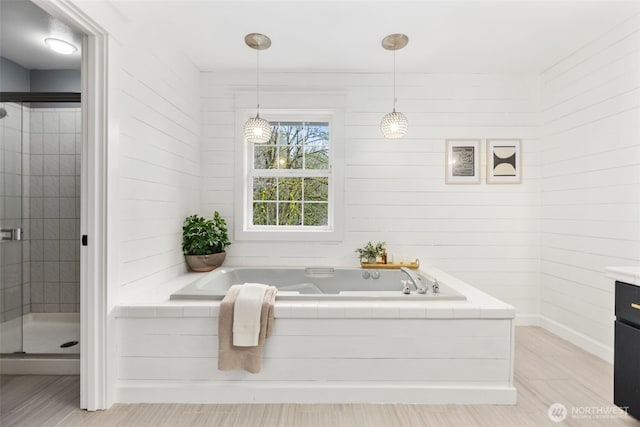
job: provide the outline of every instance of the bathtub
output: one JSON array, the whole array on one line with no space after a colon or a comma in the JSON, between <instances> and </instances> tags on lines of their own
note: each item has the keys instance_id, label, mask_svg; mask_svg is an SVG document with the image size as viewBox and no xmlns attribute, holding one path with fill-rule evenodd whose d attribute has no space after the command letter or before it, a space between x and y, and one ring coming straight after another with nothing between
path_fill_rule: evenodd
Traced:
<instances>
[{"instance_id":1,"label":"bathtub","mask_svg":"<svg viewBox=\"0 0 640 427\"><path fill-rule=\"evenodd\" d=\"M351 269L226 267L204 275L192 275L132 292L114 308L115 328L118 344L114 349L117 356L114 401L122 403L417 403L442 404L515 404L517 396L513 378L515 308L438 269L424 266L417 273L430 283L438 279L441 294L402 294L400 271L377 270L381 274L376 280L371 276L376 270ZM232 283L259 282L278 286L273 334L265 343L263 365L260 373L252 374L242 371L218 371L217 366L217 329L220 298Z\"/></svg>"},{"instance_id":2,"label":"bathtub","mask_svg":"<svg viewBox=\"0 0 640 427\"><path fill-rule=\"evenodd\" d=\"M420 282L427 287L427 293L418 293L413 285L409 284L411 291L408 295L403 292L403 280L407 280L407 274L399 270L340 269L322 267L304 268L260 268L240 267L217 269L171 295L171 300L188 300L192 299L219 300L223 298L226 292L232 284L261 283L278 287L277 300L401 300L405 301L422 300L465 300L465 296L450 287L445 283L438 282L438 292L432 291L436 280L421 270L413 272Z\"/></svg>"}]
</instances>

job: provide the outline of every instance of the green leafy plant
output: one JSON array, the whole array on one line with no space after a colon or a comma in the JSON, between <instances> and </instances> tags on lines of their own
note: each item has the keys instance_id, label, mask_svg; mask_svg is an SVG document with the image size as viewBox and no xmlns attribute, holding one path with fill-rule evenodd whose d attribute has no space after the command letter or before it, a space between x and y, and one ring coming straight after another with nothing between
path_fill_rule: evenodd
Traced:
<instances>
[{"instance_id":1,"label":"green leafy plant","mask_svg":"<svg viewBox=\"0 0 640 427\"><path fill-rule=\"evenodd\" d=\"M186 218L183 227L182 251L186 255L205 255L223 252L231 243L228 237L228 231L226 222L216 210L212 219L207 219L198 215L193 215Z\"/></svg>"},{"instance_id":2,"label":"green leafy plant","mask_svg":"<svg viewBox=\"0 0 640 427\"><path fill-rule=\"evenodd\" d=\"M379 242L374 245L370 241L362 248L358 248L354 251L360 255L360 259L369 260L374 260L381 255L386 251L385 242Z\"/></svg>"}]
</instances>

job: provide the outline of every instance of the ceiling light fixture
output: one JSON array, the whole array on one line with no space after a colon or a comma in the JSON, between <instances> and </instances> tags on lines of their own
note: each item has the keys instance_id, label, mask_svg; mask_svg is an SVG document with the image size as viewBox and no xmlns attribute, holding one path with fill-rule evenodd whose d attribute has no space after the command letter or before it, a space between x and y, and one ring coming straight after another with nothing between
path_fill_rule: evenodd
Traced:
<instances>
[{"instance_id":1,"label":"ceiling light fixture","mask_svg":"<svg viewBox=\"0 0 640 427\"><path fill-rule=\"evenodd\" d=\"M60 39L54 38L46 38L44 41L47 46L54 51L61 54L68 55L72 54L78 50L76 46L66 41Z\"/></svg>"},{"instance_id":2,"label":"ceiling light fixture","mask_svg":"<svg viewBox=\"0 0 640 427\"><path fill-rule=\"evenodd\" d=\"M260 76L259 67L260 69L259 54L260 50L265 50L271 46L271 41L268 36L257 33L250 33L245 36L245 43L250 47L256 50L257 54L257 112L255 117L248 119L244 126L244 135L247 142L254 143L267 143L271 138L271 127L268 121L259 116L260 100L259 96L260 92Z\"/></svg>"},{"instance_id":3,"label":"ceiling light fixture","mask_svg":"<svg viewBox=\"0 0 640 427\"><path fill-rule=\"evenodd\" d=\"M397 139L402 137L407 133L408 123L406 116L400 112L396 112L396 68L395 51L404 48L408 43L408 37L403 34L392 34L385 37L382 41L382 47L387 50L391 50L394 52L393 61L393 111L384 116L380 124L381 130L385 138L392 139Z\"/></svg>"}]
</instances>

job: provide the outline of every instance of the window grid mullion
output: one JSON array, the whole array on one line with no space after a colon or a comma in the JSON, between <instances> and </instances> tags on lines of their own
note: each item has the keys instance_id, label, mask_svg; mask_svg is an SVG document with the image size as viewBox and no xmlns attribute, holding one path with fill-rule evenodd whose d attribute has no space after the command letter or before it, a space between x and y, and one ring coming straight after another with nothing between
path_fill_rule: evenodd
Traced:
<instances>
[{"instance_id":1,"label":"window grid mullion","mask_svg":"<svg viewBox=\"0 0 640 427\"><path fill-rule=\"evenodd\" d=\"M262 201L255 199L255 179L260 178L273 178L275 182L275 216L274 225L252 226L256 228L273 229L295 229L300 226L304 227L307 223L305 215L307 204L306 198L307 194L306 178L326 178L328 184L331 180L331 159L328 157L329 163L327 169L307 169L307 150L309 126L308 121L300 122L279 122L273 123L276 133L276 138L273 142L276 155L275 169L255 169L254 146L251 150L251 159L249 163L249 174L251 191L252 211L254 203ZM300 205L300 225L294 226L280 223L281 204L290 200L283 201L280 196L283 179L300 179L300 199L290 201ZM289 151L303 150L298 155L302 162L300 169L279 169L283 149L287 161L293 156ZM281 141L281 126L286 125L300 126L291 130L300 132L291 140ZM323 204L329 206L331 195L329 193L329 200L325 201L318 200L309 202L309 206ZM317 226L307 226L311 229L318 229ZM288 168L295 163L287 164Z\"/></svg>"},{"instance_id":2,"label":"window grid mullion","mask_svg":"<svg viewBox=\"0 0 640 427\"><path fill-rule=\"evenodd\" d=\"M305 210L305 179L301 177L301 225L304 226L305 224L305 214L304 216Z\"/></svg>"},{"instance_id":3,"label":"window grid mullion","mask_svg":"<svg viewBox=\"0 0 640 427\"><path fill-rule=\"evenodd\" d=\"M330 177L330 170L295 170L291 169L287 170L259 169L255 169L250 172L251 177L254 178L265 177L263 178L274 177L290 178L299 177L303 178L324 177Z\"/></svg>"},{"instance_id":4,"label":"window grid mullion","mask_svg":"<svg viewBox=\"0 0 640 427\"><path fill-rule=\"evenodd\" d=\"M280 185L279 178L276 178L276 199L275 203L276 207L275 216L275 224L280 226L279 222L280 214L279 216L280 198Z\"/></svg>"},{"instance_id":5,"label":"window grid mullion","mask_svg":"<svg viewBox=\"0 0 640 427\"><path fill-rule=\"evenodd\" d=\"M306 139L307 133L308 132L303 132L304 138L302 142L302 169L306 171ZM307 125L306 127L306 122L303 122L302 125L303 129L306 131Z\"/></svg>"}]
</instances>

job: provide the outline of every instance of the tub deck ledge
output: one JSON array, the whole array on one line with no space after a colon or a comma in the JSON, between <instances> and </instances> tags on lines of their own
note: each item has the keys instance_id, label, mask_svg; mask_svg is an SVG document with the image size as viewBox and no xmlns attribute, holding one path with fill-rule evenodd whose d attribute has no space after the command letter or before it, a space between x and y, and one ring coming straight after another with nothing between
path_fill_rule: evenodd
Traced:
<instances>
[{"instance_id":1,"label":"tub deck ledge","mask_svg":"<svg viewBox=\"0 0 640 427\"><path fill-rule=\"evenodd\" d=\"M515 318L515 308L438 269L430 267L427 272L466 296L468 300L436 301L391 301L325 300L321 301L287 300L276 300L275 314L276 318L423 318L446 319L480 318L511 319ZM187 273L176 278L161 284L139 286L131 289L124 287L120 290L119 301L115 308L115 316L121 318L141 318L218 317L219 301L199 300L169 300L170 295L189 283L201 277L202 273Z\"/></svg>"}]
</instances>

